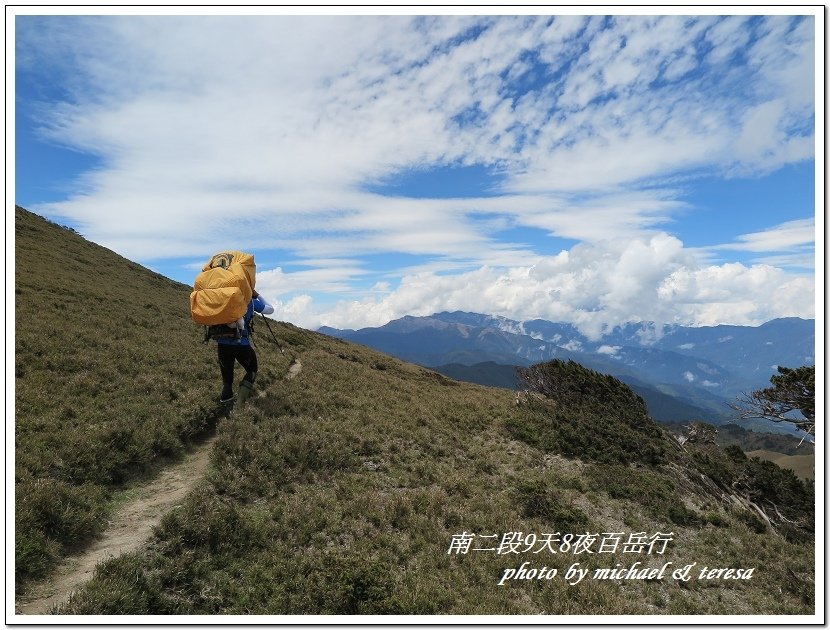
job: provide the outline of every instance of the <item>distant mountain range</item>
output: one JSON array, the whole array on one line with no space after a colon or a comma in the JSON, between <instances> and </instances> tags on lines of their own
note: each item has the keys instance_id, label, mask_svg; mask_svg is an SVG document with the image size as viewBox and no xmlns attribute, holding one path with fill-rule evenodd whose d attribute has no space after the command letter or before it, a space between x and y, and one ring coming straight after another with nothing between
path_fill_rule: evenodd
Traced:
<instances>
[{"instance_id":1,"label":"distant mountain range","mask_svg":"<svg viewBox=\"0 0 830 630\"><path fill-rule=\"evenodd\" d=\"M515 366L525 366L554 359L571 359L600 372L611 374L624 381L645 399L653 416L662 421L706 420L718 424L728 422L732 414L726 404L742 393L768 386L777 365L793 367L815 363L815 321L796 318L776 319L757 327L723 325L710 327L658 326L651 323L632 323L616 327L597 339L588 338L572 325L537 319L521 322L502 317L464 312L443 312L424 317L405 316L380 327L346 331L322 326L319 332L365 345L399 358L432 368L453 378L493 386L516 387ZM768 423L756 423L756 428L768 427Z\"/></svg>"}]
</instances>

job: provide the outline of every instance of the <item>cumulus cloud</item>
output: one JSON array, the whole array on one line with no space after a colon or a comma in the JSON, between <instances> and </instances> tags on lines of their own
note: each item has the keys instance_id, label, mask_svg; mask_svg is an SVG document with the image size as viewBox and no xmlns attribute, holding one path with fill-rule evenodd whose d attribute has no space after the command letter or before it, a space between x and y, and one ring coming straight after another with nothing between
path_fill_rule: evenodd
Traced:
<instances>
[{"instance_id":1,"label":"cumulus cloud","mask_svg":"<svg viewBox=\"0 0 830 630\"><path fill-rule=\"evenodd\" d=\"M428 272L406 276L388 294L355 300L342 300L333 308L316 309L310 301L301 321L310 326L326 325L343 328L380 325L405 314L424 315L445 310L460 310L489 313L521 319L542 318L573 323L587 336L596 339L613 326L630 321L700 325L715 325L724 321L746 325L757 325L776 317L791 315L814 317L812 278L790 275L779 269L762 265L745 266L731 263L718 266L702 266L682 248L681 242L667 235L658 235L649 239L581 244L556 256L542 258L534 265L501 269L485 267L454 275L440 275Z\"/></svg>"},{"instance_id":2,"label":"cumulus cloud","mask_svg":"<svg viewBox=\"0 0 830 630\"><path fill-rule=\"evenodd\" d=\"M560 345L565 349L574 352L583 352L583 346L581 342L577 340L571 340L565 344Z\"/></svg>"},{"instance_id":3,"label":"cumulus cloud","mask_svg":"<svg viewBox=\"0 0 830 630\"><path fill-rule=\"evenodd\" d=\"M303 291L312 285L317 291L336 292L348 291L350 287L350 281L365 274L365 270L359 267L348 266L348 263L339 265L333 264L290 273L285 273L280 267L270 270L258 271L257 276L257 290L265 295L276 296Z\"/></svg>"}]
</instances>

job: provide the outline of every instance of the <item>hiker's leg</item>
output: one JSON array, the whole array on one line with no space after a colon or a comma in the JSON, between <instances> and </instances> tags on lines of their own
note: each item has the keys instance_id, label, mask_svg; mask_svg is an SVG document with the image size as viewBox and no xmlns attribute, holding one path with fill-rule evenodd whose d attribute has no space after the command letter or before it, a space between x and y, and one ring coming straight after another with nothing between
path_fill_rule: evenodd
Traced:
<instances>
[{"instance_id":1,"label":"hiker's leg","mask_svg":"<svg viewBox=\"0 0 830 630\"><path fill-rule=\"evenodd\" d=\"M254 382L258 365L255 350L250 346L239 346L236 358L247 372L240 383L239 392L239 401L240 407L244 405L251 392Z\"/></svg>"},{"instance_id":2,"label":"hiker's leg","mask_svg":"<svg viewBox=\"0 0 830 630\"><path fill-rule=\"evenodd\" d=\"M234 346L222 344L217 344L218 352L218 359L223 385L222 391L220 395L220 402L225 402L233 399L233 382L235 355L236 355Z\"/></svg>"},{"instance_id":3,"label":"hiker's leg","mask_svg":"<svg viewBox=\"0 0 830 630\"><path fill-rule=\"evenodd\" d=\"M255 379L258 366L257 356L252 346L239 345L237 350L236 359L246 371L243 381L247 381L252 385Z\"/></svg>"}]
</instances>

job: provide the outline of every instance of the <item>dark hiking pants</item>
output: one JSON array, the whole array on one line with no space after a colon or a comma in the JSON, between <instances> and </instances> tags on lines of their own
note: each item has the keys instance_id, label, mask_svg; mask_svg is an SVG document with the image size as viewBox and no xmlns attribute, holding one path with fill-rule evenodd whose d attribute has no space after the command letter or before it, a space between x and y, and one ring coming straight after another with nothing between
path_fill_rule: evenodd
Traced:
<instances>
[{"instance_id":1,"label":"dark hiking pants","mask_svg":"<svg viewBox=\"0 0 830 630\"><path fill-rule=\"evenodd\" d=\"M218 350L218 358L223 384L223 389L220 398L223 400L227 400L233 397L233 383L235 362L239 362L246 372L243 380L253 384L258 366L256 354L253 348L248 345L221 344L217 344Z\"/></svg>"}]
</instances>

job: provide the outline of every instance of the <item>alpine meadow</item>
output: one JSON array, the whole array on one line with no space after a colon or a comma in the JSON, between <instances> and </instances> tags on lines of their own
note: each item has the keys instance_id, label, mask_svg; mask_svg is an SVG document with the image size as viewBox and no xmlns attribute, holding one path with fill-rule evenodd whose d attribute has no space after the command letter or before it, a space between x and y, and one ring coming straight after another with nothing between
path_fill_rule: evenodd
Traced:
<instances>
[{"instance_id":1,"label":"alpine meadow","mask_svg":"<svg viewBox=\"0 0 830 630\"><path fill-rule=\"evenodd\" d=\"M207 472L185 499L167 512L141 549L99 563L92 578L50 613L79 615L811 615L816 612L814 486L779 466L707 440L680 442L650 418L644 401L622 382L571 362L551 361L536 370L558 384L556 397L464 383L359 345L275 321L270 322L284 354L261 323L254 336L260 365L255 393L246 407L224 415L217 407L219 380L215 347L202 344L202 330L188 319L188 286L162 277L18 206L15 216L15 573L18 599L49 577L66 556L90 545L133 492L209 437L213 438ZM293 361L303 365L294 378L285 378Z\"/></svg>"}]
</instances>

